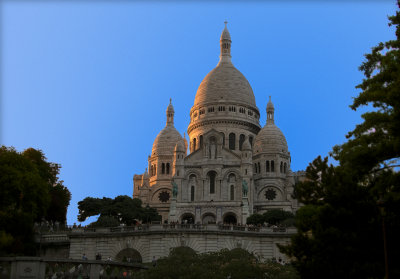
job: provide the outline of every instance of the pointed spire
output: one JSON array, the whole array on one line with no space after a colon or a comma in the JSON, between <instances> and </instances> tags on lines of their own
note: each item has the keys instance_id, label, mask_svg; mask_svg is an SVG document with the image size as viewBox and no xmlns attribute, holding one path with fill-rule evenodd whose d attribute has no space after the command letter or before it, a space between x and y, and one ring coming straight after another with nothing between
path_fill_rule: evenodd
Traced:
<instances>
[{"instance_id":1,"label":"pointed spire","mask_svg":"<svg viewBox=\"0 0 400 279\"><path fill-rule=\"evenodd\" d=\"M271 100L271 96L269 96L269 102L267 104L267 109L266 107L267 115L267 125L270 124L274 124L274 106Z\"/></svg>"},{"instance_id":2,"label":"pointed spire","mask_svg":"<svg viewBox=\"0 0 400 279\"><path fill-rule=\"evenodd\" d=\"M185 155L186 155L188 147L188 142L186 138L186 134L184 131L183 137L185 148Z\"/></svg>"},{"instance_id":3,"label":"pointed spire","mask_svg":"<svg viewBox=\"0 0 400 279\"><path fill-rule=\"evenodd\" d=\"M227 28L227 21L225 21L225 27L221 35L220 40L220 45L221 51L220 58L220 62L230 62L231 56L231 39L230 34Z\"/></svg>"},{"instance_id":4,"label":"pointed spire","mask_svg":"<svg viewBox=\"0 0 400 279\"><path fill-rule=\"evenodd\" d=\"M145 171L142 176L142 187L144 186L148 186L148 182L149 176L147 168L146 167Z\"/></svg>"},{"instance_id":5,"label":"pointed spire","mask_svg":"<svg viewBox=\"0 0 400 279\"><path fill-rule=\"evenodd\" d=\"M167 108L166 113L167 117L167 121L166 125L168 126L169 125L173 125L174 123L174 109L172 103L172 98L170 98L170 102Z\"/></svg>"}]
</instances>

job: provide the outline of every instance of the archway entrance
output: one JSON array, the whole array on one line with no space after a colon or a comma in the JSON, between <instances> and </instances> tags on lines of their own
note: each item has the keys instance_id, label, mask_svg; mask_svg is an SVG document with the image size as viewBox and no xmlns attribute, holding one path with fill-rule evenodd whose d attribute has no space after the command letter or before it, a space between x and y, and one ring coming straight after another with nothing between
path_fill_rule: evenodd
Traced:
<instances>
[{"instance_id":1,"label":"archway entrance","mask_svg":"<svg viewBox=\"0 0 400 279\"><path fill-rule=\"evenodd\" d=\"M214 215L210 213L209 214L205 214L203 217L202 223L205 224L214 224L216 223L216 219L215 215Z\"/></svg>"},{"instance_id":2,"label":"archway entrance","mask_svg":"<svg viewBox=\"0 0 400 279\"><path fill-rule=\"evenodd\" d=\"M181 220L183 224L194 224L194 215L190 213L186 213L182 215Z\"/></svg>"},{"instance_id":3,"label":"archway entrance","mask_svg":"<svg viewBox=\"0 0 400 279\"><path fill-rule=\"evenodd\" d=\"M140 253L136 250L131 248L127 248L122 250L116 255L115 260L121 262L142 263L142 258Z\"/></svg>"},{"instance_id":4,"label":"archway entrance","mask_svg":"<svg viewBox=\"0 0 400 279\"><path fill-rule=\"evenodd\" d=\"M227 213L224 217L223 219L223 223L226 224L237 224L237 219L235 214L233 213Z\"/></svg>"}]
</instances>

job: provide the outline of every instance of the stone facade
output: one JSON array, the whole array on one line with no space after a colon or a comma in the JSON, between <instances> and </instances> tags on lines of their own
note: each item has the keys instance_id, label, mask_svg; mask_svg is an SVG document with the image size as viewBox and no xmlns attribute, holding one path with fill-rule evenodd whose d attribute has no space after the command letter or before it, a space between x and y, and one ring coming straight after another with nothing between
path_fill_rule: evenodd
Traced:
<instances>
[{"instance_id":1,"label":"stone facade","mask_svg":"<svg viewBox=\"0 0 400 279\"><path fill-rule=\"evenodd\" d=\"M280 232L275 232L269 228L263 228L251 231L243 227L225 226L209 225L196 228L185 225L185 227L174 226L174 228L169 227L169 225L154 225L144 230L124 231L124 227L118 232L111 232L106 229L99 230L94 232L75 231L69 234L70 244L70 253L69 258L74 259L80 259L84 253L90 260L94 260L97 253L101 254L103 259L110 258L115 261L122 261L122 254L129 254L134 262L151 262L154 256L156 259L168 256L171 249L177 247L188 247L199 253L214 252L223 249L229 249L240 248L252 253L262 261L274 258L281 258L287 261L287 257L280 252L276 244L288 244L291 236L295 233L295 229L291 229Z\"/></svg>"},{"instance_id":2,"label":"stone facade","mask_svg":"<svg viewBox=\"0 0 400 279\"><path fill-rule=\"evenodd\" d=\"M294 173L290 168L291 159L286 140L280 129L275 125L274 114L274 107L270 99L267 106L267 124L262 128L259 123L260 113L251 86L245 77L234 66L231 61L231 38L226 25L220 39L221 52L219 64L202 80L196 94L194 104L190 112L190 123L187 130L189 141L174 128L174 110L171 100L166 112L167 120L166 126L155 139L151 154L148 159L148 169L142 174L134 175L134 186L133 197L142 199L143 203L156 208L165 220L192 223L246 223L247 216L256 212L262 213L272 208L295 212L299 206L293 195L295 182L302 178L302 172Z\"/></svg>"}]
</instances>

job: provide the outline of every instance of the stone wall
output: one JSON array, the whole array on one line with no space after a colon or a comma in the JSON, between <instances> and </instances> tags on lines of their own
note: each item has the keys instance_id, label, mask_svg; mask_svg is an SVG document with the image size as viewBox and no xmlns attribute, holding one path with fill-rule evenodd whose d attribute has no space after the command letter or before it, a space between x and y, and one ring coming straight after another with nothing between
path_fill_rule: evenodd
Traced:
<instances>
[{"instance_id":1,"label":"stone wall","mask_svg":"<svg viewBox=\"0 0 400 279\"><path fill-rule=\"evenodd\" d=\"M264 260L274 258L286 259L279 251L276 244L284 244L290 242L290 236L296 233L294 229L275 231L271 228L259 228L224 226L210 225L206 226L190 225L152 225L151 227L135 228L117 228L113 231L106 229L102 229L90 232L82 230L73 232L69 235L70 239L70 249L69 258L74 259L81 259L83 254L87 256L89 260L95 259L96 254L100 253L103 259L111 258L114 261L120 252L126 249L131 249L139 253L143 262L151 262L154 256L156 259L167 256L172 248L182 246L188 247L199 253L211 252L223 249L228 249L241 248L255 254L260 260Z\"/></svg>"}]
</instances>

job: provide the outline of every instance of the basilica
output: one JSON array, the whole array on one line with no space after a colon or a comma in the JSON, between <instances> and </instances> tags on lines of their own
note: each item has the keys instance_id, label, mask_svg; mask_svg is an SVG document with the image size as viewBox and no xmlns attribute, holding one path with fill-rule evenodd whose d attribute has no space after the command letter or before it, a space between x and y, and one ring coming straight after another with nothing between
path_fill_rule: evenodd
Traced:
<instances>
[{"instance_id":1,"label":"basilica","mask_svg":"<svg viewBox=\"0 0 400 279\"><path fill-rule=\"evenodd\" d=\"M280 209L294 213L299 207L299 203L294 197L294 186L297 181L304 178L304 173L291 171L291 158L285 136L275 124L274 113L275 109L270 96L266 109L267 120L265 126L261 127L259 121L260 115L251 86L245 77L231 62L231 38L225 22L225 27L220 38L220 60L216 67L206 75L198 88L190 114L190 123L187 130L189 141L174 128L174 110L171 100L166 111L166 126L160 132L154 141L148 161L148 167L144 173L133 175L133 197L141 199L144 204L156 208L164 221L207 224L212 223L245 224L247 217L254 213L263 213L271 209Z\"/></svg>"}]
</instances>

